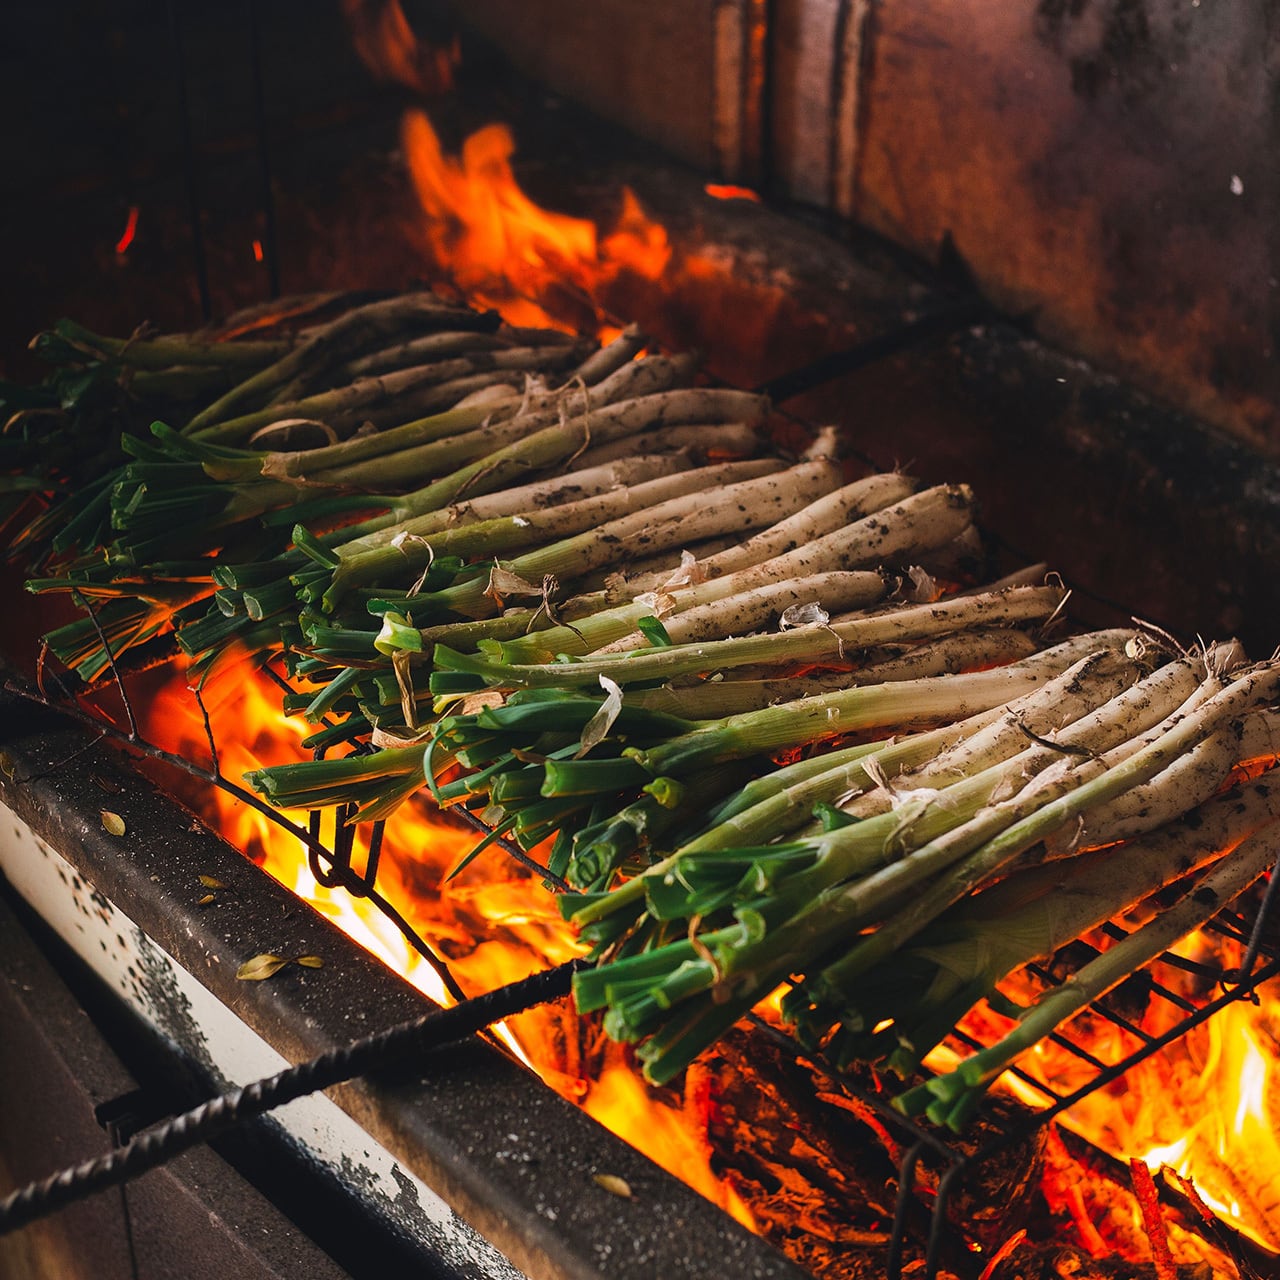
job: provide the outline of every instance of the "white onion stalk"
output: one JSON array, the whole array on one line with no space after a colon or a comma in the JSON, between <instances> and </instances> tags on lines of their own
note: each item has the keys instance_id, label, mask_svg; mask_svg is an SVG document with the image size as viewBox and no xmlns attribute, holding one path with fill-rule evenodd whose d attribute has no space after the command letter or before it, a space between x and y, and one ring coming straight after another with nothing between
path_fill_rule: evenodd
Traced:
<instances>
[{"instance_id":1,"label":"white onion stalk","mask_svg":"<svg viewBox=\"0 0 1280 1280\"><path fill-rule=\"evenodd\" d=\"M920 741L908 737L899 751L892 745L857 762L865 780L857 785L877 788L853 804L842 803L843 810L860 820L812 839L814 891L867 874L898 859L904 853L964 824L1011 786L1021 787L1062 757L1054 748L1032 743L1010 757L988 729L962 739L961 746L968 749L970 769L962 776L921 763ZM1133 700L1106 696L1137 673L1131 662L1115 651L1101 650L1070 666L1066 672L1019 699L1024 705L1037 696L1045 703L1047 690L1061 698L1064 687L1089 685L1095 710L1075 721L1076 730L1090 720L1088 738L1105 743L1124 736L1128 727L1125 715ZM679 853L666 861L666 876L680 879ZM695 853L723 843L723 835L714 839L690 842ZM917 762L914 772L892 779L889 771ZM989 755L978 755L974 745L984 740L991 746ZM816 795L817 787L810 783L805 799L834 799ZM945 687L945 680L966 677L946 677L933 680L936 687ZM1053 658L1060 663L1064 652L1061 646ZM1070 658L1075 646L1067 646L1064 653ZM1011 671L1028 664L1013 664Z\"/></svg>"},{"instance_id":2,"label":"white onion stalk","mask_svg":"<svg viewBox=\"0 0 1280 1280\"><path fill-rule=\"evenodd\" d=\"M296 483L304 476L322 480L335 471L393 453L399 454L452 440L454 450L466 449L479 432L491 427L491 434L510 440L576 418L613 403L650 399L684 380L689 369L677 359L656 358L653 363L635 362L628 386L613 386L615 379L590 390L575 386L554 392L521 395L515 388L503 390L496 400L491 387L485 394L467 395L462 387L453 405L428 416L329 445L313 449L248 454L244 458L206 461L204 470L215 479L241 480L255 477ZM428 462L449 456L439 447L424 454ZM230 431L228 423L217 430Z\"/></svg>"},{"instance_id":3,"label":"white onion stalk","mask_svg":"<svg viewBox=\"0 0 1280 1280\"><path fill-rule=\"evenodd\" d=\"M649 647L649 638L633 628L642 618L660 617L674 645L749 633L773 615L822 593L834 609L871 604L881 600L892 585L881 574L869 571L825 572L797 577L783 557L735 574L646 596L584 617L569 600L566 612L573 624L541 631L503 645L503 659L514 662L548 661L557 654L591 654L594 659Z\"/></svg>"},{"instance_id":4,"label":"white onion stalk","mask_svg":"<svg viewBox=\"0 0 1280 1280\"><path fill-rule=\"evenodd\" d=\"M911 498L915 483L910 477L898 472L873 474L818 498L800 510L748 539L700 561L698 571L701 578L712 578L732 573L814 544L827 535L836 534L868 516ZM629 585L637 592L660 589L665 581L656 575L633 579ZM851 567L838 564L831 558L829 567ZM821 571L817 565L803 571Z\"/></svg>"},{"instance_id":5,"label":"white onion stalk","mask_svg":"<svg viewBox=\"0 0 1280 1280\"><path fill-rule=\"evenodd\" d=\"M1027 587L958 598L871 615L848 622L805 626L780 634L740 637L567 663L519 665L436 647L436 666L483 675L500 687L573 687L597 685L602 673L623 684L716 672L764 662L836 662L849 649L927 638L963 629L1048 619L1060 608L1066 593L1057 587Z\"/></svg>"},{"instance_id":6,"label":"white onion stalk","mask_svg":"<svg viewBox=\"0 0 1280 1280\"><path fill-rule=\"evenodd\" d=\"M838 467L828 462L802 463L787 470L722 486L708 493L688 494L604 523L593 529L548 545L500 565L502 572L535 582L551 575L564 581L603 564L614 563L630 552L674 545L691 538L758 527L782 512L796 509L815 487L838 482ZM424 597L438 607L471 617L487 617L497 611L495 598L483 576Z\"/></svg>"},{"instance_id":7,"label":"white onion stalk","mask_svg":"<svg viewBox=\"0 0 1280 1280\"><path fill-rule=\"evenodd\" d=\"M1121 656L1124 643L1133 633L1119 630L1092 634L1099 651L1045 688L1012 702L995 722L920 766L892 780L894 787L907 791L941 787L991 765L1025 755L1036 738L1052 743L1059 752L1101 751L1134 734L1142 734L1200 694L1201 684L1190 662L1170 662L1141 679L1138 664ZM863 819L892 807L892 796L882 792L842 805L850 816Z\"/></svg>"},{"instance_id":8,"label":"white onion stalk","mask_svg":"<svg viewBox=\"0 0 1280 1280\"><path fill-rule=\"evenodd\" d=\"M1008 628L993 628L948 635L913 646L895 646L865 651L862 657L865 663L852 673L859 683L877 683L961 672L1005 663L1029 656L1041 646L1025 632Z\"/></svg>"},{"instance_id":9,"label":"white onion stalk","mask_svg":"<svg viewBox=\"0 0 1280 1280\"><path fill-rule=\"evenodd\" d=\"M844 571L783 578L744 590L732 589L727 595L690 606L685 603L688 597L708 595L701 589L732 583L737 574L663 597L656 610L671 643L681 644L742 634L771 626L790 611L813 605L826 618L833 611L871 605L884 597L887 585L882 575L866 571ZM640 632L632 632L591 652L597 655L646 647L651 642Z\"/></svg>"},{"instance_id":10,"label":"white onion stalk","mask_svg":"<svg viewBox=\"0 0 1280 1280\"><path fill-rule=\"evenodd\" d=\"M676 613L776 584L830 572L877 566L887 554L917 558L951 537L955 528L968 522L966 500L959 500L942 485L820 538L722 576L706 579L700 563L693 567L689 586L667 585L660 589L663 598L669 598ZM612 653L644 648L651 642L643 635L629 647L619 642L634 634L635 623L652 613L652 606L643 597L584 618L579 608L570 609L574 624L540 632L523 641L515 641L501 651L505 662L547 662L557 654L579 655L598 651L602 659Z\"/></svg>"},{"instance_id":11,"label":"white onion stalk","mask_svg":"<svg viewBox=\"0 0 1280 1280\"><path fill-rule=\"evenodd\" d=\"M1171 822L1190 806L1202 804L1218 791L1238 764L1244 761L1273 763L1280 748L1280 719L1273 711L1257 711L1220 729L1152 778L1085 815L1075 831L1069 828L1045 841L1045 856L1050 859L1130 839Z\"/></svg>"},{"instance_id":12,"label":"white onion stalk","mask_svg":"<svg viewBox=\"0 0 1280 1280\"><path fill-rule=\"evenodd\" d=\"M583 450L575 462L582 467L594 466L624 458L634 453L664 453L669 451L693 449L704 458L726 458L752 456L760 447L761 439L757 423L727 422L679 424L639 432L632 436L594 445Z\"/></svg>"},{"instance_id":13,"label":"white onion stalk","mask_svg":"<svg viewBox=\"0 0 1280 1280\"><path fill-rule=\"evenodd\" d=\"M881 967L859 978L837 1004L812 1005L801 991L788 998L786 1016L799 1021L805 1040L820 1039L837 1019L842 1027L827 1049L841 1064L853 1058L879 1059L896 1043L887 1060L890 1068L905 1076L918 1069L921 1060L979 1000L990 995L1001 980L1020 966L1046 957L1171 884L1230 853L1251 834L1280 818L1280 777L1272 775L1240 787L1196 809L1183 810L1176 821L1120 849L1082 854L1066 862L1016 871L995 885L956 904ZM900 1105L907 1110L934 1098L928 1086L910 1092Z\"/></svg>"},{"instance_id":14,"label":"white onion stalk","mask_svg":"<svg viewBox=\"0 0 1280 1280\"><path fill-rule=\"evenodd\" d=\"M1148 923L1104 951L1060 986L1048 990L1022 1014L1017 1026L999 1040L962 1062L957 1068L902 1097L897 1105L908 1112L927 1108L930 1117L957 1130L963 1127L984 1093L1004 1069L1076 1013L1095 1002L1143 966L1152 963L1180 939L1202 926L1272 867L1280 854L1280 823L1273 819L1227 854L1195 883L1176 905L1162 911Z\"/></svg>"},{"instance_id":15,"label":"white onion stalk","mask_svg":"<svg viewBox=\"0 0 1280 1280\"><path fill-rule=\"evenodd\" d=\"M494 451L417 490L390 500L386 512L362 522L349 536L361 538L467 498L499 490L515 479L524 482L534 470L547 470L571 461L591 439L623 437L633 433L643 422L664 419L670 414L683 422L704 414L712 421L727 417L764 419L768 401L746 393L697 389L606 406L598 412L546 427ZM246 509L235 511L236 518L255 513L263 501L255 492L245 495ZM376 459L387 467L387 481L395 481L397 458ZM671 396L685 397L677 403Z\"/></svg>"},{"instance_id":16,"label":"white onion stalk","mask_svg":"<svg viewBox=\"0 0 1280 1280\"><path fill-rule=\"evenodd\" d=\"M964 826L917 850L883 872L842 888L826 922L832 926L838 916L844 928L882 917L887 908L895 913L853 948L838 966L840 981L848 981L890 953L965 894L992 877L1021 854L1092 807L1112 799L1155 775L1186 751L1236 717L1280 694L1280 665L1266 664L1242 674L1149 744L1110 767L1092 758L1073 768L1043 774L1011 800L996 804Z\"/></svg>"},{"instance_id":17,"label":"white onion stalk","mask_svg":"<svg viewBox=\"0 0 1280 1280\"><path fill-rule=\"evenodd\" d=\"M649 339L637 324L629 325L612 341L586 357L573 373L572 379L590 386L598 383L634 361L635 357L649 344Z\"/></svg>"},{"instance_id":18,"label":"white onion stalk","mask_svg":"<svg viewBox=\"0 0 1280 1280\"><path fill-rule=\"evenodd\" d=\"M614 462L577 470L467 499L375 533L336 544L330 549L341 558L386 546L402 533L420 536L460 524L513 515L607 493L618 487L637 484L692 467L695 458L691 451L678 451L662 455L644 454L632 455Z\"/></svg>"},{"instance_id":19,"label":"white onion stalk","mask_svg":"<svg viewBox=\"0 0 1280 1280\"><path fill-rule=\"evenodd\" d=\"M897 471L876 474L854 481L833 493L817 499L802 510L737 546L704 561L701 567L707 577L730 573L800 547L874 513L911 498L916 484L908 475Z\"/></svg>"},{"instance_id":20,"label":"white onion stalk","mask_svg":"<svg viewBox=\"0 0 1280 1280\"><path fill-rule=\"evenodd\" d=\"M682 854L757 845L802 826L818 803L838 803L857 816L870 816L893 808L891 799L859 809L850 800L878 788L882 779L893 778L898 789L938 788L1007 758L1013 751L1012 736L990 732L1014 718L1029 723L1042 708L1053 708L1056 724L1074 715L1075 719L1115 696L1133 680L1134 665L1122 656L1120 644L1111 649L1101 640L1100 647L1071 663L1063 672L1019 698L936 729L819 756L751 784L713 825L635 881L667 875ZM953 766L965 749L966 768L959 770ZM926 762L953 761L951 765L931 769ZM1079 644L1073 640L1067 655L1078 652ZM1026 736L1018 732L1016 742L1026 745Z\"/></svg>"},{"instance_id":21,"label":"white onion stalk","mask_svg":"<svg viewBox=\"0 0 1280 1280\"><path fill-rule=\"evenodd\" d=\"M308 368L331 361L336 354L348 352L370 338L402 332L406 326L426 320L442 327L479 323L481 317L469 309L450 303L429 292L403 295L351 309L328 324L316 329L273 364L241 382L194 417L185 428L186 434L197 434L211 424L222 423L245 404L258 403Z\"/></svg>"},{"instance_id":22,"label":"white onion stalk","mask_svg":"<svg viewBox=\"0 0 1280 1280\"><path fill-rule=\"evenodd\" d=\"M371 583L390 587L412 580L438 556L491 557L538 546L581 533L638 512L653 511L675 499L737 485L777 473L781 464L772 459L757 459L670 473L573 501L465 523L451 523L443 512L403 523L385 545L352 553L341 546L334 551L339 560L324 596L324 608L330 612L350 589Z\"/></svg>"}]
</instances>

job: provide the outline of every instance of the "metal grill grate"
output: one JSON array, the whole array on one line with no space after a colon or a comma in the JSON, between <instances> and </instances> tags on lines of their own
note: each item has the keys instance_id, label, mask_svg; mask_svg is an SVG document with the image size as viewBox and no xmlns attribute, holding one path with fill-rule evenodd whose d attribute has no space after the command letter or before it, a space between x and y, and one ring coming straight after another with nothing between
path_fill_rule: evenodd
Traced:
<instances>
[{"instance_id":1,"label":"metal grill grate","mask_svg":"<svg viewBox=\"0 0 1280 1280\"><path fill-rule=\"evenodd\" d=\"M1108 1066L1067 1033L1054 1034L1052 1041L1094 1074L1070 1093L1058 1092L1031 1073L1014 1065L1009 1072L1044 1098L1044 1106L1002 1126L975 1151L964 1153L940 1130L926 1127L894 1110L878 1092L830 1069L820 1057L806 1053L785 1033L754 1015L751 1020L758 1033L795 1056L878 1115L906 1144L898 1167L899 1191L887 1263L888 1280L902 1276L912 1198L919 1195L918 1170L922 1161L932 1160L940 1169L936 1190L931 1196L924 1276L928 1280L936 1278L949 1231L948 1208L953 1195L982 1164L1008 1148L1020 1144L1091 1095L1121 1079L1143 1061L1170 1047L1229 1005L1256 997L1257 988L1280 974L1280 953L1264 940L1271 920L1275 884L1280 880L1280 863L1272 870L1260 908L1251 921L1227 911L1207 926L1246 950L1240 969L1218 969L1166 952L1159 961L1188 971L1223 991L1197 1004L1149 975L1148 1000L1162 1001L1178 1011L1178 1019L1160 1035L1149 1034L1100 1001L1089 1010L1140 1042L1136 1049ZM1247 1242L1227 1224L1222 1224L1219 1241L1238 1254L1248 1250ZM1026 969L1048 989L1067 980L1036 964ZM950 1039L970 1051L986 1047L977 1037L958 1030ZM1129 935L1121 927L1110 923L1104 930L1117 941Z\"/></svg>"}]
</instances>

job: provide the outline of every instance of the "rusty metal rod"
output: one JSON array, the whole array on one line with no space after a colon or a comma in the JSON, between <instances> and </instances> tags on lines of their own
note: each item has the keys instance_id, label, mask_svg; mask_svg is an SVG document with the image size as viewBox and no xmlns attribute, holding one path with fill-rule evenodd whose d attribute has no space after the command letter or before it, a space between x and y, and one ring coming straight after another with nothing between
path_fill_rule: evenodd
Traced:
<instances>
[{"instance_id":1,"label":"rusty metal rod","mask_svg":"<svg viewBox=\"0 0 1280 1280\"><path fill-rule=\"evenodd\" d=\"M271 1076L224 1093L134 1137L129 1143L103 1156L61 1170L43 1180L25 1185L0 1202L0 1235L4 1235L94 1193L123 1184L243 1122L296 1099L398 1061L424 1055L471 1036L501 1020L569 994L572 976L582 962L576 959L473 998L330 1051Z\"/></svg>"}]
</instances>

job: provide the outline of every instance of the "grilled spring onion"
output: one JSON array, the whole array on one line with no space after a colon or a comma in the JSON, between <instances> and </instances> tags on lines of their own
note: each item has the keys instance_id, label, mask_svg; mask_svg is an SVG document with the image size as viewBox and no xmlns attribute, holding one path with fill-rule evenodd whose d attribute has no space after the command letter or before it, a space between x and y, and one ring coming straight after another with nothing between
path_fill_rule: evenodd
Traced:
<instances>
[{"instance_id":1,"label":"grilled spring onion","mask_svg":"<svg viewBox=\"0 0 1280 1280\"><path fill-rule=\"evenodd\" d=\"M905 1078L979 999L989 996L1003 978L1022 965L1050 955L1148 896L1230 853L1250 834L1280 819L1280 777L1266 776L1211 800L1128 845L1118 857L1115 849L1099 850L1020 871L949 909L885 964L865 974L841 996L836 1037L827 1043L827 1054L842 1065L854 1059L881 1061ZM821 1038L832 1023L811 1001L803 984L784 1000L785 1016L800 1025L810 1043Z\"/></svg>"},{"instance_id":2,"label":"grilled spring onion","mask_svg":"<svg viewBox=\"0 0 1280 1280\"><path fill-rule=\"evenodd\" d=\"M1046 992L1035 1004L1020 1012L1018 1024L1000 1040L963 1061L958 1068L905 1093L894 1104L908 1114L927 1113L931 1119L958 1131L964 1127L989 1087L1004 1069L1074 1014L1093 1003L1227 906L1275 863L1280 853L1280 825L1273 800L1259 820L1256 806L1249 806L1255 824L1242 841L1235 830L1224 836L1224 843L1234 846L1213 867L1194 881L1176 905L1163 910L1145 925L1106 950L1075 973L1067 983ZM1152 845L1158 857L1161 838L1150 838L1127 847L1139 869ZM1192 859L1200 837L1192 831L1179 846L1182 860Z\"/></svg>"},{"instance_id":3,"label":"grilled spring onion","mask_svg":"<svg viewBox=\"0 0 1280 1280\"><path fill-rule=\"evenodd\" d=\"M891 957L968 892L994 877L1041 839L1090 809L1155 776L1185 751L1251 709L1272 700L1280 688L1280 670L1272 663L1242 672L1150 742L1112 764L1089 757L1040 776L1014 794L913 849L879 871L813 893L767 894L734 907L732 922L711 927L693 942L670 944L633 958L638 972L629 972L632 956L604 966L582 979L582 1007L610 1006L605 1025L613 1034L631 1039L648 1037L639 1051L653 1080L668 1080L755 1002L790 974L808 974L810 998L839 1000L841 990ZM779 846L761 851L761 872L767 879L791 859L811 856L807 847ZM834 964L829 954L840 938L857 937ZM813 965L821 959L826 966L819 977Z\"/></svg>"}]
</instances>

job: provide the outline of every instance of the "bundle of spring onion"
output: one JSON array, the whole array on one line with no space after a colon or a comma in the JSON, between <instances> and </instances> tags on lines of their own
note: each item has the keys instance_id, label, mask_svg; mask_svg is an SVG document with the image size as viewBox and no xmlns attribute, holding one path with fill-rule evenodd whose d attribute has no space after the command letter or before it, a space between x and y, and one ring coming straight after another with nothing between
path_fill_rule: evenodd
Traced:
<instances>
[{"instance_id":1,"label":"bundle of spring onion","mask_svg":"<svg viewBox=\"0 0 1280 1280\"><path fill-rule=\"evenodd\" d=\"M652 1081L668 1081L776 987L791 985L781 1007L802 1038L842 1064L871 1060L908 1075L943 1037L1016 966L1041 958L1172 883L1185 890L1178 904L1086 968L1066 989L1023 1011L1016 1031L950 1075L909 1090L899 1105L960 1128L989 1084L1016 1054L1211 916L1266 869L1280 848L1280 787L1268 777L1213 800L1239 763L1274 760L1280 665L1243 665L1234 645L1169 659L1132 631L1086 634L992 670L852 688L714 720L671 719L671 691L652 682L694 671L728 673L743 652L811 655L827 623L776 635L652 648L527 667L437 652L437 666L485 674L502 703L437 722L424 759L444 803L483 803L488 819L530 842L555 834L552 866L585 891L561 895L562 910L594 947L598 964L575 981L580 1011L602 1010L609 1034L634 1043ZM769 771L760 756L823 738L849 743ZM909 606L831 625L847 646L859 643L859 629L920 613ZM599 678L609 692L602 702L583 688ZM1003 592L1007 603L1043 588Z\"/></svg>"},{"instance_id":2,"label":"bundle of spring onion","mask_svg":"<svg viewBox=\"0 0 1280 1280\"><path fill-rule=\"evenodd\" d=\"M1237 895L1275 853L1280 790L1267 776L1219 796L1245 762L1272 761L1280 666L1245 664L1234 645L1185 656L1132 629L1053 638L1067 593L1040 569L967 591L957 568L973 551L972 494L962 485L918 486L897 472L849 480L826 434L799 460L757 455L767 402L748 393L692 386L691 359L640 355L645 340L633 330L599 351L558 334L515 330L426 294L356 305L326 300L340 315L310 329L213 342L170 337L112 342L65 324L42 342L60 362L61 432L99 430L102 401L65 395L70 386L111 387L123 462L80 486L54 474L62 496L23 533L25 548L52 537L37 590L70 590L95 603L95 617L50 639L87 680L122 651L169 626L202 676L235 654L281 655L298 688L285 703L317 724L308 742L324 758L252 772L249 783L281 808L341 807L345 821L383 819L425 785L442 806L465 805L527 851L541 846L562 907L597 961L576 980L577 1005L637 1049L651 1080L668 1081L774 988L798 1036L839 1063L880 1062L907 1077L980 999L1020 1017L1014 1032L952 1073L905 1090L902 1109L959 1127L1010 1058ZM1008 973L1173 884L1181 898L1043 1002L1015 1011L996 986ZM168 425L138 423L161 394L182 402Z\"/></svg>"},{"instance_id":3,"label":"bundle of spring onion","mask_svg":"<svg viewBox=\"0 0 1280 1280\"><path fill-rule=\"evenodd\" d=\"M674 685L647 694L645 707L689 720L734 714L821 688L847 686L842 627L859 650L953 633L945 644L910 656L901 674L1022 656L1031 645L1022 633L999 628L1010 620L1047 617L1060 602L1062 593L1049 589L914 608L889 607L883 616L863 616L892 592L899 581L876 566L947 550L971 527L968 491L942 486L910 497L911 481L894 473L841 485L837 466L820 459L735 482L725 468L706 468L675 479L692 491L649 505L638 494L671 483L655 481L609 498L638 508L630 513L505 561L479 561L443 590L418 589L394 606L384 598L368 602L383 618L381 630L354 631L322 620L303 623L313 657L298 673L328 681L306 708L312 716L336 709L374 732L375 744L397 753L347 766L367 781L358 794L344 788L340 764L263 773L258 779L276 803L357 803L364 817L384 815L420 781L432 704L484 688L486 667L523 672L514 659L627 644L637 625L663 640L725 637L780 616L791 622L821 616L824 626L793 629L780 647L773 636L758 655L748 639L735 665L751 664L747 679ZM663 558L662 591L617 605L618 586L550 600L547 583L578 582L599 569L634 565L636 553ZM562 517L597 501L557 508L420 536L431 548L457 546L455 535L501 535L560 524ZM691 566L684 547L708 534L752 530L780 513L782 519ZM522 592L540 598L537 608L499 612L499 600ZM344 566L340 555L330 558L330 585L315 584L319 608ZM796 679L797 666L836 666L830 676ZM956 638L967 619L998 631ZM595 686L597 668L586 660L572 668ZM855 610L827 627L827 607ZM605 673L617 658L601 650ZM662 664L677 658L675 650L663 648ZM398 573L419 572L417 559Z\"/></svg>"},{"instance_id":4,"label":"bundle of spring onion","mask_svg":"<svg viewBox=\"0 0 1280 1280\"><path fill-rule=\"evenodd\" d=\"M332 525L353 511L370 514L356 527L306 538L306 546L340 545L388 530L380 545L392 545L409 521L460 521L459 501L497 493L517 479L556 475L559 483L527 498L542 505L605 492L619 483L659 479L689 468L709 454L743 456L754 452L765 402L758 397L689 387L694 362L686 358L634 358L646 340L633 328L602 350L558 332L510 329L496 319L423 293L356 306L293 339L211 342L173 337L120 342L88 333L67 321L37 341L38 348L63 362L54 380L88 368L130 404L114 435L126 460L61 493L56 475L23 475L21 484L51 489L56 500L22 532L14 547L55 572L30 584L32 590L73 592L94 604L96 617L61 629L48 638L55 652L89 681L107 669L103 637L115 656L172 626L186 651L211 663L231 644L270 651L299 637L290 575L313 565L290 541L289 527L300 520ZM204 401L202 407L155 398L155 377ZM96 426L80 405L67 404L65 428L84 434ZM181 430L156 421L144 435L139 424L162 408L180 412ZM447 583L447 555L435 574Z\"/></svg>"}]
</instances>

